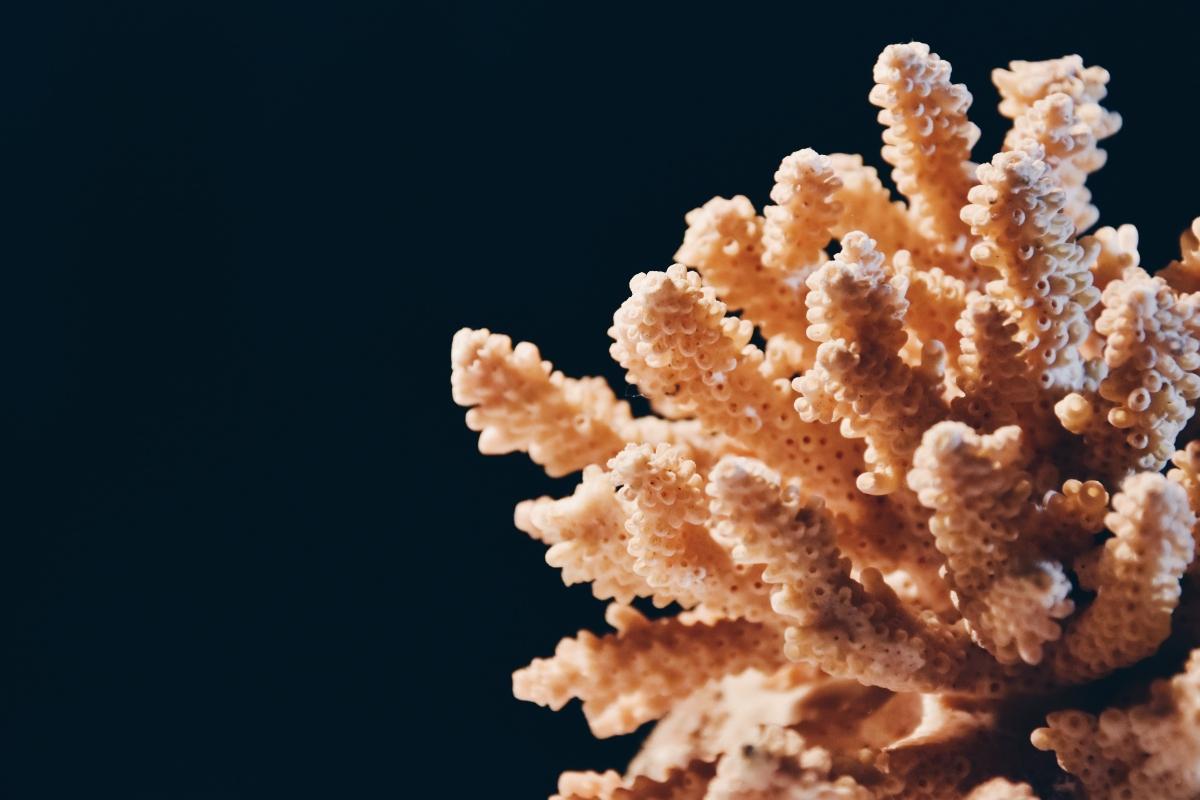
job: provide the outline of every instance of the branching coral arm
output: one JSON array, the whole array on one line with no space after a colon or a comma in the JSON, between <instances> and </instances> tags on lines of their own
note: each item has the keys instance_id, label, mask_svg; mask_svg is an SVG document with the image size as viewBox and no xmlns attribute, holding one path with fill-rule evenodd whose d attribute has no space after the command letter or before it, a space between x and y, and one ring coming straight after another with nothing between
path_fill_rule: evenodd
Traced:
<instances>
[{"instance_id":1,"label":"branching coral arm","mask_svg":"<svg viewBox=\"0 0 1200 800\"><path fill-rule=\"evenodd\" d=\"M512 676L515 697L558 710L572 698L580 698L590 727L595 736L606 737L631 732L642 724L665 714L674 704L710 680L752 669L770 672L784 664L780 630L744 620L718 620L710 624L686 624L675 618L648 621L628 607L619 607L607 616L619 626L617 632L598 637L586 631L560 642L553 657L536 660Z\"/></svg>"},{"instance_id":2,"label":"branching coral arm","mask_svg":"<svg viewBox=\"0 0 1200 800\"><path fill-rule=\"evenodd\" d=\"M602 378L571 379L552 369L550 362L542 360L536 346L523 342L513 347L510 338L483 330L461 329L454 337L451 354L453 399L460 405L473 406L467 413L467 426L480 433L479 450L490 455L524 450L554 478L606 459L626 443L619 430L632 419L627 403L619 402Z\"/></svg>"},{"instance_id":3,"label":"branching coral arm","mask_svg":"<svg viewBox=\"0 0 1200 800\"><path fill-rule=\"evenodd\" d=\"M967 232L958 215L973 182L969 157L980 130L966 118L972 97L964 85L950 83L950 65L919 42L887 46L874 66L875 85L869 95L870 102L881 109L877 118L885 127L883 157L893 168L893 178L901 193L909 199L911 211L919 223L923 237L938 244L940 252L951 260L940 265L947 270L962 269L965 274L974 274L970 264L956 257L962 253Z\"/></svg>"},{"instance_id":4,"label":"branching coral arm","mask_svg":"<svg viewBox=\"0 0 1200 800\"><path fill-rule=\"evenodd\" d=\"M574 379L554 370L550 362L541 359L537 347L525 341L514 346L509 337L484 330L461 329L452 342L452 392L457 404L470 407L466 416L468 427L480 432L479 447L486 455L525 451L554 478L606 460L628 442L675 443L685 448L689 456L706 465L713 455L731 450L723 437L705 434L694 421L668 421L653 416L633 418L627 403L618 400L604 380L597 377Z\"/></svg>"},{"instance_id":5,"label":"branching coral arm","mask_svg":"<svg viewBox=\"0 0 1200 800\"><path fill-rule=\"evenodd\" d=\"M1047 492L1042 501L1040 512L1035 522L1025 527L1030 539L1047 557L1066 563L1073 560L1091 546L1094 535L1104 530L1104 521L1108 511L1109 495L1103 484L1097 481L1083 481L1068 478L1059 490Z\"/></svg>"},{"instance_id":6,"label":"branching coral arm","mask_svg":"<svg viewBox=\"0 0 1200 800\"><path fill-rule=\"evenodd\" d=\"M803 476L809 491L822 495L834 510L854 518L870 516L873 511L854 487L855 476L861 468L861 444L845 440L832 425L803 422L792 407L794 396L785 381L772 382L760 372L764 354L749 343L752 328L747 321L725 317L725 308L694 272L676 264L666 271L638 274L631 282L632 295L617 312L609 335L615 340L609 351L643 393L653 399L663 398L696 415L707 427L724 431L757 457L790 476Z\"/></svg>"},{"instance_id":7,"label":"branching coral arm","mask_svg":"<svg viewBox=\"0 0 1200 800\"><path fill-rule=\"evenodd\" d=\"M906 338L902 321L908 309L904 282L892 280L883 267L883 257L867 235L855 231L843 237L841 252L809 278L808 314L810 339L821 342L816 365L792 383L801 396L796 402L796 409L804 419L826 423L840 422L844 436L864 438L869 444L864 458L869 470L857 478L858 489L869 494L888 494L903 486L903 478L922 432L945 414L939 379L904 363L899 354Z\"/></svg>"},{"instance_id":8,"label":"branching coral arm","mask_svg":"<svg viewBox=\"0 0 1200 800\"><path fill-rule=\"evenodd\" d=\"M709 518L703 480L694 463L681 457L677 449L663 445L629 445L609 462L614 482L620 485L619 498L626 512L625 526L629 535L628 551L634 558L633 570L652 587L677 599L685 608L700 604L725 616L762 620L773 617L767 591L760 579L761 570L734 563L726 549L712 538L703 523Z\"/></svg>"},{"instance_id":9,"label":"branching coral arm","mask_svg":"<svg viewBox=\"0 0 1200 800\"><path fill-rule=\"evenodd\" d=\"M771 604L789 623L786 652L790 659L811 664L832 675L899 691L927 691L954 681L968 645L929 614L916 615L902 605L874 569L863 570L860 582L851 578L849 562L843 558L835 540L834 521L817 498L805 497L793 483L782 487L777 474L752 459L726 457L712 471L708 488L716 537L733 546L733 557L741 563L766 565L762 580L774 587Z\"/></svg>"},{"instance_id":10,"label":"branching coral arm","mask_svg":"<svg viewBox=\"0 0 1200 800\"><path fill-rule=\"evenodd\" d=\"M571 497L556 500L543 498L521 502L516 508L515 521L518 528L549 545L546 555L547 564L560 569L564 584L591 583L593 594L599 599L630 603L634 597L653 597L656 605L662 607L673 601L675 597L654 588L634 570L635 558L629 554L625 510L620 504L610 477L600 467L590 466L584 471L582 480Z\"/></svg>"},{"instance_id":11,"label":"branching coral arm","mask_svg":"<svg viewBox=\"0 0 1200 800\"><path fill-rule=\"evenodd\" d=\"M674 257L680 263L700 271L705 281L729 308L740 311L743 317L758 327L765 337L783 337L799 347L811 349L805 336L804 299L807 289L801 280L790 280L787 271L769 269L763 262L763 222L748 199L740 195L730 199L716 197L686 215L687 228L683 242Z\"/></svg>"},{"instance_id":12,"label":"branching coral arm","mask_svg":"<svg viewBox=\"0 0 1200 800\"><path fill-rule=\"evenodd\" d=\"M1101 106L1100 102L1107 94L1108 72L1100 67L1085 67L1080 56L1073 55L1062 58L1036 62L1016 61L1010 63L1009 69L995 69L991 76L1002 97L999 108L1003 115L1014 121L1005 139L1005 149L1015 149L1020 141L1032 135L1037 139L1039 125L1065 132L1078 125L1077 132L1069 135L1076 140L1085 130L1090 143L1068 155L1059 168L1062 185L1066 193L1066 212L1080 231L1088 228L1097 220L1098 212L1090 203L1090 195L1085 185L1087 175L1101 168L1106 161L1106 153L1096 147L1096 143L1116 133L1121 127L1121 116ZM1038 104L1056 95L1063 95L1071 101L1074 122L1070 125L1045 124L1047 107Z\"/></svg>"},{"instance_id":13,"label":"branching coral arm","mask_svg":"<svg viewBox=\"0 0 1200 800\"><path fill-rule=\"evenodd\" d=\"M549 800L704 800L708 785L714 773L714 765L708 762L696 761L682 767L672 769L661 781L639 775L625 779L612 769L603 773L589 772L566 772L560 776L557 794L551 796Z\"/></svg>"},{"instance_id":14,"label":"branching coral arm","mask_svg":"<svg viewBox=\"0 0 1200 800\"><path fill-rule=\"evenodd\" d=\"M1098 66L1085 67L1079 55L1069 55L1061 58L1038 61L1011 61L1008 69L996 68L991 77L1002 98L999 108L1002 115L1009 119L1015 120L1030 109L1036 102L1054 93L1065 93L1082 108L1087 108L1086 117L1097 140L1107 138L1119 131L1122 121L1119 114L1099 107L1098 103L1107 96L1107 86L1110 76L1107 70Z\"/></svg>"},{"instance_id":15,"label":"branching coral arm","mask_svg":"<svg viewBox=\"0 0 1200 800\"><path fill-rule=\"evenodd\" d=\"M1087 175L1104 165L1104 151L1098 149L1092 129L1076 116L1076 104L1069 95L1057 92L1037 101L1015 120L1006 142L1007 149L1017 149L1032 141L1042 148L1044 160L1050 169L1053 181L1064 190L1064 212L1078 231L1083 231L1095 224L1100 212L1090 203L1091 195L1085 184Z\"/></svg>"},{"instance_id":16,"label":"branching coral arm","mask_svg":"<svg viewBox=\"0 0 1200 800\"><path fill-rule=\"evenodd\" d=\"M956 377L958 388L964 393L951 402L952 416L980 431L991 432L1000 427L1021 422L1030 423L1028 409L1037 396L1037 385L1022 355L1022 347L1016 340L1017 326L1002 303L995 298L985 294L974 294L956 323L961 339Z\"/></svg>"},{"instance_id":17,"label":"branching coral arm","mask_svg":"<svg viewBox=\"0 0 1200 800\"><path fill-rule=\"evenodd\" d=\"M880 250L889 255L903 249L919 254L930 245L919 233L903 201L893 199L889 191L882 183L875 168L864 163L862 156L836 153L829 156L830 163L841 184L833 198L842 211L830 231L839 240L851 231L870 231Z\"/></svg>"},{"instance_id":18,"label":"branching coral arm","mask_svg":"<svg viewBox=\"0 0 1200 800\"><path fill-rule=\"evenodd\" d=\"M1026 358L1042 389L1067 392L1083 386L1085 374L1079 348L1090 328L1086 313L1099 299L1099 292L1092 286L1089 266L1093 255L1074 242L1074 228L1062 212L1065 194L1052 181L1038 144L996 154L991 163L978 167L979 184L969 191L970 204L962 209L962 218L980 240L971 250L972 259L1000 271L1002 279L988 283L988 292L1004 303L1015 315Z\"/></svg>"},{"instance_id":19,"label":"branching coral arm","mask_svg":"<svg viewBox=\"0 0 1200 800\"><path fill-rule=\"evenodd\" d=\"M1009 425L983 437L962 423L942 422L928 429L907 479L923 505L935 511L929 523L939 550L946 558L946 577L956 604L978 642L1003 663L1040 663L1045 644L1060 638L1059 621L1074 609L1068 597L1071 586L1060 564L1043 559L1021 536L1023 518L1031 517L1031 475L1027 472L1019 427Z\"/></svg>"},{"instance_id":20,"label":"branching coral arm","mask_svg":"<svg viewBox=\"0 0 1200 800\"><path fill-rule=\"evenodd\" d=\"M1171 262L1167 267L1158 272L1157 276L1163 278L1172 288L1181 293L1191 293L1200 291L1200 217L1197 217L1180 237L1180 258Z\"/></svg>"},{"instance_id":21,"label":"branching coral arm","mask_svg":"<svg viewBox=\"0 0 1200 800\"><path fill-rule=\"evenodd\" d=\"M1194 557L1192 530L1195 522L1184 488L1158 473L1139 473L1123 481L1121 492L1113 498L1113 509L1104 522L1115 536L1075 562L1081 585L1098 593L1090 605L1070 621L1054 659L1054 672L1063 682L1080 682L1098 678L1116 669L1133 664L1153 654L1170 633L1172 613L1179 603L1181 578Z\"/></svg>"},{"instance_id":22,"label":"branching coral arm","mask_svg":"<svg viewBox=\"0 0 1200 800\"><path fill-rule=\"evenodd\" d=\"M829 158L806 147L784 158L775 174L775 183L771 192L772 205L764 208L763 241L763 261L765 265L784 274L797 277L802 281L807 272L825 260L823 249L832 237L832 230L843 213L837 195L842 185Z\"/></svg>"},{"instance_id":23,"label":"branching coral arm","mask_svg":"<svg viewBox=\"0 0 1200 800\"><path fill-rule=\"evenodd\" d=\"M1106 338L1103 356L1108 371L1095 393L1067 395L1054 409L1065 428L1085 438L1080 463L1096 476L1116 482L1133 470L1160 470L1174 451L1174 440L1193 413L1195 400L1200 396L1200 319L1196 319L1196 295L1179 298L1161 278L1152 278L1140 269L1131 269L1105 287L1103 309L1095 328Z\"/></svg>"},{"instance_id":24,"label":"branching coral arm","mask_svg":"<svg viewBox=\"0 0 1200 800\"><path fill-rule=\"evenodd\" d=\"M1176 452L1171 459L1174 468L1167 473L1168 478L1182 487L1186 492L1190 508L1198 520L1197 526L1193 528L1193 540L1200 540L1200 439L1188 443L1185 448ZM1195 577L1200 570L1200 559L1194 558L1188 572Z\"/></svg>"},{"instance_id":25,"label":"branching coral arm","mask_svg":"<svg viewBox=\"0 0 1200 800\"><path fill-rule=\"evenodd\" d=\"M856 490L855 481L863 465L861 443L843 438L835 425L803 421L793 407L795 396L785 380L770 381L762 372L763 353L749 343L750 323L723 316L725 308L701 282L698 275L677 264L667 271L637 275L631 282L632 295L618 311L609 335L615 340L610 353L628 372L628 379L651 399L668 398L678 407L696 415L708 428L725 431L741 447L783 474L803 481L805 490L821 496L833 512L869 535L854 536L845 542L847 554L858 563L889 571L900 567L936 575L937 555L925 536L917 539L891 506Z\"/></svg>"},{"instance_id":26,"label":"branching coral arm","mask_svg":"<svg viewBox=\"0 0 1200 800\"><path fill-rule=\"evenodd\" d=\"M1080 780L1089 797L1098 800L1120 800L1124 798L1154 798L1158 800L1192 800L1200 795L1200 651L1193 651L1183 672L1167 681L1159 681L1152 685L1150 700L1126 709L1109 708L1099 716L1080 711L1058 711L1047 716L1047 726L1033 731L1032 742L1038 749L1055 751L1059 765Z\"/></svg>"},{"instance_id":27,"label":"branching coral arm","mask_svg":"<svg viewBox=\"0 0 1200 800\"><path fill-rule=\"evenodd\" d=\"M861 785L850 775L837 775L831 754L820 748L806 748L803 739L793 731L773 726L765 726L754 740L725 754L717 764L715 777L709 785L705 800L775 800L789 797L816 800L875 800L874 792Z\"/></svg>"},{"instance_id":28,"label":"branching coral arm","mask_svg":"<svg viewBox=\"0 0 1200 800\"><path fill-rule=\"evenodd\" d=\"M1119 279L1126 269L1140 266L1140 255L1138 251L1139 235L1136 227L1130 224L1124 224L1116 228L1108 226L1100 228L1091 235L1080 240L1085 249L1092 247L1098 248L1096 257L1091 267L1093 275L1093 284L1102 292L1112 280Z\"/></svg>"},{"instance_id":29,"label":"branching coral arm","mask_svg":"<svg viewBox=\"0 0 1200 800\"><path fill-rule=\"evenodd\" d=\"M952 372L956 369L960 353L960 340L955 331L955 322L964 311L969 293L965 283L937 267L925 269L918 267L910 251L900 250L892 256L890 268L894 281L907 285L905 297L909 306L904 316L904 326L910 337L915 336L917 346L936 342L944 347L947 360ZM910 339L905 348L910 350L915 343Z\"/></svg>"}]
</instances>

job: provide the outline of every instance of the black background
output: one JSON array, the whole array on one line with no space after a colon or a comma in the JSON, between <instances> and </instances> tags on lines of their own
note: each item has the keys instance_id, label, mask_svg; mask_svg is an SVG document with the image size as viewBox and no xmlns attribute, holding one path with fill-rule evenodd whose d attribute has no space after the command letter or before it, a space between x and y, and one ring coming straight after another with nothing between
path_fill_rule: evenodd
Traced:
<instances>
[{"instance_id":1,"label":"black background","mask_svg":"<svg viewBox=\"0 0 1200 800\"><path fill-rule=\"evenodd\" d=\"M1106 144L1111 163L1091 181L1105 224L1136 223L1147 266L1175 256L1177 235L1200 210L1197 192L1195 14L1127 3L1122 10L1054 2L999 11L991 5L804 3L574 4L204 3L38 5L0 18L0 129L7 479L3 533L0 794L6 797L542 797L560 769L618 767L637 745L632 739L593 742L575 705L557 714L510 699L509 673L582 626L599 627L603 609L582 586L566 590L535 544L511 527L511 505L528 496L569 493L572 480L549 481L522 456L482 458L449 395L447 353L455 328L480 325L533 341L568 375L602 374L627 393L608 357L606 330L634 272L666 266L682 234L682 214L717 193L765 201L778 160L797 148L863 153L879 167L879 128L866 98L876 53L890 41L927 40L973 91L981 161L997 148L1004 134L988 72L1014 58L1039 59L1075 52L1113 72L1109 105L1125 115L1125 129Z\"/></svg>"}]
</instances>

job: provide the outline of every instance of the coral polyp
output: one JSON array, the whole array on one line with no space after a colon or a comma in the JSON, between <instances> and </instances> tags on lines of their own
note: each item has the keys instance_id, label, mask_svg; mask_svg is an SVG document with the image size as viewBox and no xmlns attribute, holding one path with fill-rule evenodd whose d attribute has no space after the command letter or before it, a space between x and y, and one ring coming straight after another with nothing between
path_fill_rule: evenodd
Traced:
<instances>
[{"instance_id":1,"label":"coral polyp","mask_svg":"<svg viewBox=\"0 0 1200 800\"><path fill-rule=\"evenodd\" d=\"M566 378L529 345L485 330L461 330L452 341L452 389L485 453L526 452L552 476L583 473L571 497L530 499L516 507L516 526L548 546L546 558L568 584L589 583L613 630L579 633L513 676L516 696L556 709L577 698L596 737L626 734L653 720L656 726L625 773L564 772L555 797L564 800L842 798L1181 800L1200 798L1200 577L1195 541L1200 501L1200 441L1180 446L1200 392L1200 220L1183 236L1181 256L1155 276L1141 266L1134 226L1102 227L1085 179L1106 162L1099 143L1119 130L1121 117L1103 106L1109 74L1073 56L994 70L1002 114L1012 121L1001 152L978 166L969 160L980 131L968 118L972 94L952 80L950 64L916 42L886 47L876 63L869 97L884 128L882 156L903 199L894 198L862 156L798 150L783 159L761 213L745 196L716 197L689 213L675 265L635 276L609 331L612 355L656 414L638 418L601 378ZM640 599L670 613L645 615L632 604Z\"/></svg>"}]
</instances>

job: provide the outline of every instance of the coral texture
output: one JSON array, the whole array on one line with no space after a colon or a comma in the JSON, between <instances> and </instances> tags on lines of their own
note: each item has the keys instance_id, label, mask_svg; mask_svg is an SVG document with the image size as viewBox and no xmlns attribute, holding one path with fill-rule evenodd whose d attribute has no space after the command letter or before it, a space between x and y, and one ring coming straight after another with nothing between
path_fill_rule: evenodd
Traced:
<instances>
[{"instance_id":1,"label":"coral texture","mask_svg":"<svg viewBox=\"0 0 1200 800\"><path fill-rule=\"evenodd\" d=\"M611 355L660 416L635 417L600 378L565 378L533 346L482 330L460 330L452 346L452 389L485 453L525 452L552 476L582 473L573 495L519 503L515 525L547 546L546 559L567 584L586 583L607 606L608 634L579 633L513 675L516 696L557 710L577 698L595 736L626 735L649 721L656 725L625 772L564 772L554 797L563 800L826 798L830 800L1200 800L1200 522L1200 440L1182 444L1200 392L1200 218L1181 239L1180 257L1154 276L1140 263L1137 229L1128 224L1102 227L1085 180L1106 161L1099 143L1119 130L1121 118L1101 105L1110 76L1076 56L1012 64L992 74L1010 127L1001 152L977 167L969 158L980 133L967 117L972 97L925 44L887 46L875 66L870 96L884 129L882 156L902 197L894 197L862 156L798 150L783 159L761 214L747 197L715 198L689 213L675 265L636 275L610 329Z\"/></svg>"}]
</instances>

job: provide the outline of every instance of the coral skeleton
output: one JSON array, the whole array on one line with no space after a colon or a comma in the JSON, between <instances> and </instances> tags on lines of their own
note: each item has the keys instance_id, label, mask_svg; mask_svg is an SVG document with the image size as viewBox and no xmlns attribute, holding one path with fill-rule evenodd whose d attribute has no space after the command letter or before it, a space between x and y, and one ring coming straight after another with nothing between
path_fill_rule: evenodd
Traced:
<instances>
[{"instance_id":1,"label":"coral skeleton","mask_svg":"<svg viewBox=\"0 0 1200 800\"><path fill-rule=\"evenodd\" d=\"M914 42L886 47L875 66L869 101L877 107L895 198L863 156L799 150L783 158L762 211L745 196L715 197L691 212L672 266L635 275L609 330L612 356L656 413L638 418L601 378L566 378L532 346L486 330L461 330L452 344L452 388L483 453L525 452L552 477L580 474L573 495L522 501L515 526L546 545L546 562L605 602L609 633L580 632L513 675L515 696L557 710L576 698L595 736L618 736L655 724L625 772L563 772L554 799L579 800L818 798L857 800L1200 800L1200 569L1195 555L1200 507L1200 441L1184 442L1200 391L1200 217L1181 238L1180 257L1152 276L1139 261L1137 229L1127 223L1102 227L1085 180L1106 162L1099 143L1118 131L1122 118L1102 105L1109 73L1072 56L994 70L1001 114L1011 122L1001 152L977 165L969 159L980 132L968 118L972 96L928 45Z\"/></svg>"}]
</instances>

